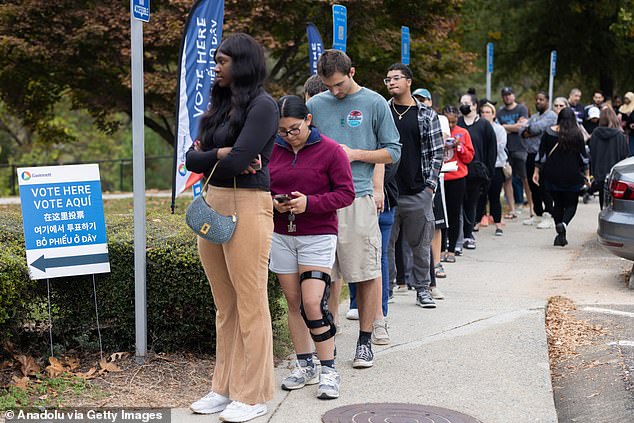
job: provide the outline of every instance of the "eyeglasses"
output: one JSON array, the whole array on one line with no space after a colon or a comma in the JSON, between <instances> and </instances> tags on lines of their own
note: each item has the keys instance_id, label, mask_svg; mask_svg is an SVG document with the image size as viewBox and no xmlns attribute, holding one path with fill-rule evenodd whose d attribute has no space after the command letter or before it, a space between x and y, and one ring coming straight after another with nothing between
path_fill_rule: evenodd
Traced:
<instances>
[{"instance_id":1,"label":"eyeglasses","mask_svg":"<svg viewBox=\"0 0 634 423\"><path fill-rule=\"evenodd\" d=\"M558 107L562 108L566 107L565 104L554 104L553 107Z\"/></svg>"},{"instance_id":2,"label":"eyeglasses","mask_svg":"<svg viewBox=\"0 0 634 423\"><path fill-rule=\"evenodd\" d=\"M298 127L289 129L290 130L280 130L278 131L278 135L282 137L286 137L290 135L295 136L299 134L303 125L305 121L306 120L302 120L302 121Z\"/></svg>"},{"instance_id":3,"label":"eyeglasses","mask_svg":"<svg viewBox=\"0 0 634 423\"><path fill-rule=\"evenodd\" d=\"M402 79L409 79L406 77L401 75L397 75L392 77L387 77L383 79L383 81L385 85L389 85L390 81L393 80L396 82L397 82Z\"/></svg>"}]
</instances>

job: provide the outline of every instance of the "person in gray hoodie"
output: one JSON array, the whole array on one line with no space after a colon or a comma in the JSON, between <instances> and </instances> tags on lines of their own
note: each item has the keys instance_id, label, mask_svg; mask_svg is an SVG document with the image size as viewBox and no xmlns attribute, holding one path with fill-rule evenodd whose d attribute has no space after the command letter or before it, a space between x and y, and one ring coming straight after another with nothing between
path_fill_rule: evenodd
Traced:
<instances>
[{"instance_id":1,"label":"person in gray hoodie","mask_svg":"<svg viewBox=\"0 0 634 423\"><path fill-rule=\"evenodd\" d=\"M526 163L527 175L532 175L535 167L535 158L539 150L542 135L546 129L556 124L557 116L549 107L549 95L543 91L539 91L536 96L536 103L535 101L536 112L528 119L520 130L520 134L529 148ZM533 210L530 210L530 218L522 222L526 225L536 225L541 229L547 229L553 226L552 220L543 213L551 214L553 201L548 194L542 187L537 185L529 178L528 183L532 196Z\"/></svg>"},{"instance_id":2,"label":"person in gray hoodie","mask_svg":"<svg viewBox=\"0 0 634 423\"><path fill-rule=\"evenodd\" d=\"M626 137L619 124L618 118L612 108L608 107L604 107L600 114L599 121L599 125L592 133L591 137L588 142L588 146L590 150L590 167L591 175L595 178L591 188L594 191L598 190L599 196L600 208L603 209L604 197L604 190L605 178L610 172L612 167L618 162L628 157L629 153L628 143Z\"/></svg>"}]
</instances>

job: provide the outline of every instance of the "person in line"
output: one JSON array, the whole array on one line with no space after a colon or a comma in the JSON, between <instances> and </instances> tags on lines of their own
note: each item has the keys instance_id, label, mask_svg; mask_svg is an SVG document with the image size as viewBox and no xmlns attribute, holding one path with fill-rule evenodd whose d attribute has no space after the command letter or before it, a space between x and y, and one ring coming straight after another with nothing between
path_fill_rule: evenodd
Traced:
<instances>
[{"instance_id":1,"label":"person in line","mask_svg":"<svg viewBox=\"0 0 634 423\"><path fill-rule=\"evenodd\" d=\"M443 160L443 138L439 120L435 111L429 106L420 102L412 96L411 89L413 75L409 66L397 62L389 67L384 81L392 98L388 101L399 133L402 149L401 161L395 178L398 185L398 204L389 243L390 279L396 280L395 249L400 232L412 253L412 270L410 282L416 291L416 305L425 308L436 308L430 290L431 277L430 272L433 268L431 245L435 228L435 219L433 210L434 196L437 187Z\"/></svg>"},{"instance_id":2,"label":"person in line","mask_svg":"<svg viewBox=\"0 0 634 423\"><path fill-rule=\"evenodd\" d=\"M460 229L460 218L466 185L466 178L468 171L467 166L472 160L474 156L474 150L468 130L457 125L459 112L454 106L444 106L443 113L448 119L451 132L450 136L445 142L444 163L456 162L457 170L445 173L444 177L447 211L447 220L448 228L442 231L442 250L444 254L441 260L448 263L455 263L456 242L458 238Z\"/></svg>"},{"instance_id":3,"label":"person in line","mask_svg":"<svg viewBox=\"0 0 634 423\"><path fill-rule=\"evenodd\" d=\"M581 90L577 88L573 88L570 92L567 102L569 107L574 111L578 124L582 124L585 118L585 106L580 102L582 95ZM555 108L553 103L553 109Z\"/></svg>"},{"instance_id":4,"label":"person in line","mask_svg":"<svg viewBox=\"0 0 634 423\"><path fill-rule=\"evenodd\" d=\"M462 246L466 249L476 249L476 243L473 233L474 225L483 217L477 215L478 203L481 197L486 195L491 178L494 173L497 154L497 140L494 130L490 123L478 115L478 100L475 94L464 94L460 100L460 111L462 115L458 120L458 125L469 132L474 151L474 156L468 167L468 172L466 182L465 195L463 207L464 211L463 216L464 220L463 229L464 241Z\"/></svg>"},{"instance_id":5,"label":"person in line","mask_svg":"<svg viewBox=\"0 0 634 423\"><path fill-rule=\"evenodd\" d=\"M554 201L553 210L553 217L557 234L552 245L563 247L568 244L567 237L567 230L571 221L576 213L579 193L582 187L589 184L588 158L582 132L579 127L573 109L565 108L558 113L557 125L550 128L543 134L540 146L539 155L532 178L535 185L543 184L544 188L549 191Z\"/></svg>"},{"instance_id":6,"label":"person in line","mask_svg":"<svg viewBox=\"0 0 634 423\"><path fill-rule=\"evenodd\" d=\"M521 136L528 146L526 165L526 174L532 176L535 164L535 158L538 152L542 135L547 128L555 125L558 116L549 108L549 95L543 91L539 91L536 95L535 105L536 113L532 114L520 131ZM523 221L522 223L529 226L534 225L539 229L547 229L552 228L553 224L551 218L552 201L547 192L543 190L540 186L534 184L531 178L528 182L531 194L533 209L529 210L530 214L529 218Z\"/></svg>"},{"instance_id":7,"label":"person in line","mask_svg":"<svg viewBox=\"0 0 634 423\"><path fill-rule=\"evenodd\" d=\"M592 190L599 192L599 200L600 208L603 209L604 201L604 190L605 178L610 172L612 167L618 162L628 157L629 151L627 140L625 135L620 127L620 123L616 114L611 108L605 107L601 112L599 120L599 126L594 130L588 143L590 154L590 173L594 178Z\"/></svg>"},{"instance_id":8,"label":"person in line","mask_svg":"<svg viewBox=\"0 0 634 423\"><path fill-rule=\"evenodd\" d=\"M563 108L570 107L572 108L569 103L568 100L563 97L556 97L553 101L552 109L555 114L558 115L559 113Z\"/></svg>"},{"instance_id":9,"label":"person in line","mask_svg":"<svg viewBox=\"0 0 634 423\"><path fill-rule=\"evenodd\" d=\"M263 89L266 69L263 49L250 35L239 33L226 38L215 53L215 80L211 90L211 108L202 116L198 140L186 155L186 165L189 170L207 175L215 168L206 195L206 202L221 214L229 215L237 212L238 221L233 237L223 245L212 244L199 236L197 241L200 259L210 284L216 310L216 363L212 379L212 391L190 406L195 413L209 414L220 412L220 420L231 422L244 422L265 414L267 410L266 404L274 395L272 331L267 292L269 255L273 225L273 207L271 198L268 164L278 127L278 110L276 102Z\"/></svg>"},{"instance_id":10,"label":"person in line","mask_svg":"<svg viewBox=\"0 0 634 423\"><path fill-rule=\"evenodd\" d=\"M506 151L507 134L503 127L499 124L495 122L496 111L495 107L490 103L485 103L480 108L480 113L481 117L489 122L492 126L496 135L497 145L497 154L495 168L487 194L490 207L490 212L493 218L495 225L495 236L503 236L502 221L502 208L500 200L500 196L505 177L503 170L503 166L507 163L508 157Z\"/></svg>"},{"instance_id":11,"label":"person in line","mask_svg":"<svg viewBox=\"0 0 634 423\"><path fill-rule=\"evenodd\" d=\"M336 323L338 333L341 329L339 318L339 299L342 287L342 279L331 280L331 289L328 301L329 310L330 310ZM317 74L313 74L304 82L304 101L307 102L314 96L322 92L327 91L327 87L323 83Z\"/></svg>"},{"instance_id":12,"label":"person in line","mask_svg":"<svg viewBox=\"0 0 634 423\"><path fill-rule=\"evenodd\" d=\"M442 169L439 178L434 200L433 209L435 221L435 228L431 246L433 269L431 273L430 293L433 299L444 299L445 295L440 290L437 285L437 279L446 278L446 273L441 261L442 230L447 228L446 205L443 174ZM431 94L426 88L418 88L411 95L416 98L422 103L429 107L433 108L433 102ZM441 129L443 140L443 147L447 138L450 138L450 129L448 120L446 116L439 114L438 117Z\"/></svg>"},{"instance_id":13,"label":"person in line","mask_svg":"<svg viewBox=\"0 0 634 423\"><path fill-rule=\"evenodd\" d=\"M280 112L278 135L269 164L271 179L271 192L274 197L274 229L269 267L272 272L276 273L288 304L288 325L297 358L297 364L289 376L282 381L281 387L286 390L295 390L310 384L319 383L317 397L323 399L339 398L340 378L334 366L334 337L336 333L335 321L328 307L328 300L331 284L331 270L334 263L338 228L336 211L351 204L355 197L350 166L347 156L339 144L320 133L312 124L312 118L303 100L296 96L284 96L277 101ZM321 373L317 374L317 368L313 360L312 336L321 364Z\"/></svg>"},{"instance_id":14,"label":"person in line","mask_svg":"<svg viewBox=\"0 0 634 423\"><path fill-rule=\"evenodd\" d=\"M498 109L497 116L498 121L505 129L507 133L507 148L509 156L509 162L512 166L513 188L516 205L516 211L520 212L523 205L523 192L525 193L529 204L529 210L532 210L532 200L528 183L526 171L526 163L528 152L527 144L523 141L519 133L523 124L528 118L528 109L523 105L517 103L514 93L511 87L505 87L501 89L501 94L504 105Z\"/></svg>"},{"instance_id":15,"label":"person in line","mask_svg":"<svg viewBox=\"0 0 634 423\"><path fill-rule=\"evenodd\" d=\"M621 119L622 125L625 132L628 138L628 143L630 155L634 155L634 112L634 93L628 91L624 96L623 103L619 109L618 113Z\"/></svg>"},{"instance_id":16,"label":"person in line","mask_svg":"<svg viewBox=\"0 0 634 423\"><path fill-rule=\"evenodd\" d=\"M400 137L386 101L381 95L359 85L354 79L355 70L349 57L342 51L330 49L323 52L318 61L318 74L323 83L328 87L328 91L312 97L307 104L315 123L323 133L341 144L351 164L356 197L352 205L338 211L339 231L335 264L333 268L333 276L342 277L346 282L356 284L359 315L359 335L352 365L356 368L365 368L373 366L374 358L371 342L372 330L378 325L386 326L381 316L382 285L381 280L381 236L378 224L378 215L384 208L383 180L385 171L382 164L398 162L401 150Z\"/></svg>"},{"instance_id":17,"label":"person in line","mask_svg":"<svg viewBox=\"0 0 634 423\"><path fill-rule=\"evenodd\" d=\"M313 74L305 82L303 87L304 89L304 99L306 103L309 99L322 92L327 91L327 87L323 83L317 74Z\"/></svg>"}]
</instances>

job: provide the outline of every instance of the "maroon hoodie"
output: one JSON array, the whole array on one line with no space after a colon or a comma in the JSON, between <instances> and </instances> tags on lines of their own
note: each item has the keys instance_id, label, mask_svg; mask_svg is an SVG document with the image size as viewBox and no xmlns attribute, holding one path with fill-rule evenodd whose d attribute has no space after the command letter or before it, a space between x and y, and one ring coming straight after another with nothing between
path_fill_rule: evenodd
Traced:
<instances>
[{"instance_id":1,"label":"maroon hoodie","mask_svg":"<svg viewBox=\"0 0 634 423\"><path fill-rule=\"evenodd\" d=\"M278 136L276 140L268 167L270 171L272 195L287 194L292 198L291 192L297 191L307 196L307 205L305 213L297 214L295 220L296 232L288 234L288 213L274 212L274 233L296 236L338 234L337 210L348 206L354 201L355 195L350 164L346 154L338 143L320 133L313 127L304 147L295 153L290 145Z\"/></svg>"}]
</instances>

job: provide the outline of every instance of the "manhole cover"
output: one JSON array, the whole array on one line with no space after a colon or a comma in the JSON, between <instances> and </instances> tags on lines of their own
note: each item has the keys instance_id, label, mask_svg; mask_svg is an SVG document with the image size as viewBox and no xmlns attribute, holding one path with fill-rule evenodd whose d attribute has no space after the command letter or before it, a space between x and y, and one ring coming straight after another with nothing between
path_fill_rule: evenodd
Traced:
<instances>
[{"instance_id":1,"label":"manhole cover","mask_svg":"<svg viewBox=\"0 0 634 423\"><path fill-rule=\"evenodd\" d=\"M328 411L322 418L323 423L435 423L482 423L478 420L469 416L452 410L436 407L423 405L399 403L370 403L366 404L359 404L344 406Z\"/></svg>"}]
</instances>

